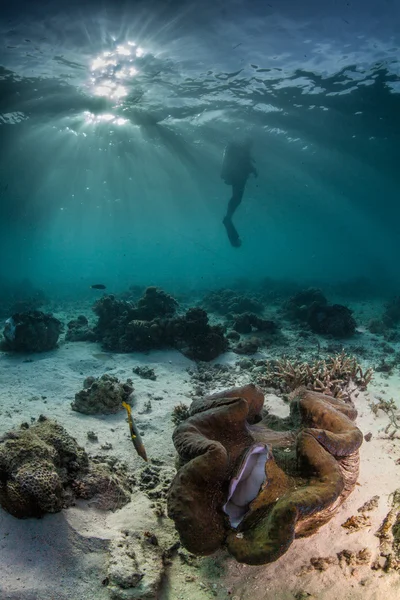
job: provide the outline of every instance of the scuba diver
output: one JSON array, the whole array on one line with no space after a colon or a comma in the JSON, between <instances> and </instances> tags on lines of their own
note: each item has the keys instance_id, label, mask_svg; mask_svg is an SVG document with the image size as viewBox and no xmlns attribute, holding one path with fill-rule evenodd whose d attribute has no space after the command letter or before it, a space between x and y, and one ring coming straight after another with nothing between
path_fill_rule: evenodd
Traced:
<instances>
[{"instance_id":1,"label":"scuba diver","mask_svg":"<svg viewBox=\"0 0 400 600\"><path fill-rule=\"evenodd\" d=\"M224 152L221 176L225 183L232 186L232 196L229 201L226 215L222 221L226 229L229 241L233 247L241 247L241 242L238 233L231 219L242 200L246 183L250 174L254 174L257 178L258 173L254 165L254 160L251 155L251 141L244 142L233 142L227 145Z\"/></svg>"}]
</instances>

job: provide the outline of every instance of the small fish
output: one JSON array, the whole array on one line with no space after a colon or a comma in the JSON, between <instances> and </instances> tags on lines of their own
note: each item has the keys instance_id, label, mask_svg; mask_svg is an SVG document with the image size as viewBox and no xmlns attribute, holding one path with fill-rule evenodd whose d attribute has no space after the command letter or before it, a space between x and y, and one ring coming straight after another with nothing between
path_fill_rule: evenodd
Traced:
<instances>
[{"instance_id":1,"label":"small fish","mask_svg":"<svg viewBox=\"0 0 400 600\"><path fill-rule=\"evenodd\" d=\"M138 430L132 418L131 410L131 406L125 402L122 402L122 406L126 409L128 417L128 422L132 441L135 448L139 456L143 458L146 462L148 461L146 452Z\"/></svg>"},{"instance_id":2,"label":"small fish","mask_svg":"<svg viewBox=\"0 0 400 600\"><path fill-rule=\"evenodd\" d=\"M103 284L95 284L90 286L91 289L102 290L106 289L106 286Z\"/></svg>"}]
</instances>

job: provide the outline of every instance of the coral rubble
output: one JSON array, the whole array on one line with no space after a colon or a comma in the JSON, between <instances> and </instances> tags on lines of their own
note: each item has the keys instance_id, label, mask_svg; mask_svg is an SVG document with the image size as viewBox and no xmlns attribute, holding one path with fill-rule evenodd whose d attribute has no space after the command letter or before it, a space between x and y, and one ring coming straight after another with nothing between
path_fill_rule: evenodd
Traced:
<instances>
[{"instance_id":1,"label":"coral rubble","mask_svg":"<svg viewBox=\"0 0 400 600\"><path fill-rule=\"evenodd\" d=\"M382 563L378 560L375 564L375 568L381 568L385 571L395 570L400 571L400 489L398 489L391 494L391 507L376 534L380 543L379 547Z\"/></svg>"},{"instance_id":2,"label":"coral rubble","mask_svg":"<svg viewBox=\"0 0 400 600\"><path fill-rule=\"evenodd\" d=\"M175 426L177 426L178 425L189 417L189 410L188 406L183 403L179 403L178 405L174 406L172 413L172 417L171 419Z\"/></svg>"},{"instance_id":3,"label":"coral rubble","mask_svg":"<svg viewBox=\"0 0 400 600\"><path fill-rule=\"evenodd\" d=\"M109 592L113 600L153 600L158 597L158 590L165 570L163 562L163 551L158 542L157 537L149 532L140 532L124 530L111 542L107 582Z\"/></svg>"}]
</instances>

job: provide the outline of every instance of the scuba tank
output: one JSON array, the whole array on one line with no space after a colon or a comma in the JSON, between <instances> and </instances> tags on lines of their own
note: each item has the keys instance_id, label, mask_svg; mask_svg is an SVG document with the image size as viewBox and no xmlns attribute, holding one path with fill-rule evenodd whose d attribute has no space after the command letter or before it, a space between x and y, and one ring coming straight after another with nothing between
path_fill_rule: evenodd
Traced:
<instances>
[{"instance_id":1,"label":"scuba tank","mask_svg":"<svg viewBox=\"0 0 400 600\"><path fill-rule=\"evenodd\" d=\"M237 169L238 146L230 142L226 147L224 151L221 172L221 177L227 185L232 184L235 173L236 167Z\"/></svg>"},{"instance_id":2,"label":"scuba tank","mask_svg":"<svg viewBox=\"0 0 400 600\"><path fill-rule=\"evenodd\" d=\"M242 179L246 180L249 175L254 169L250 152L246 145L232 142L227 145L224 151L221 172L221 177L227 185L231 185Z\"/></svg>"}]
</instances>

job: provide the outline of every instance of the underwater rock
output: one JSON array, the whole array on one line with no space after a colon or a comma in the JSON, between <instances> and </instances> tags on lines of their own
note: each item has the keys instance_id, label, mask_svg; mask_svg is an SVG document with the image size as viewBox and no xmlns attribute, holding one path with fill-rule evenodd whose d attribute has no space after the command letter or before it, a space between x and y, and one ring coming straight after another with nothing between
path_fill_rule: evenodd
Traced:
<instances>
[{"instance_id":1,"label":"underwater rock","mask_svg":"<svg viewBox=\"0 0 400 600\"><path fill-rule=\"evenodd\" d=\"M228 289L221 289L216 291L211 292L204 297L202 304L207 310L223 315L227 315L228 313L239 314L247 312L260 313L263 311L263 304L258 299L239 294L235 291Z\"/></svg>"},{"instance_id":2,"label":"underwater rock","mask_svg":"<svg viewBox=\"0 0 400 600\"><path fill-rule=\"evenodd\" d=\"M307 321L310 308L313 307L323 307L327 305L328 301L320 289L314 288L307 288L309 289L302 290L296 293L283 304L283 312L287 318L294 320Z\"/></svg>"},{"instance_id":3,"label":"underwater rock","mask_svg":"<svg viewBox=\"0 0 400 600\"><path fill-rule=\"evenodd\" d=\"M396 296L390 300L385 306L385 310L382 317L383 324L387 327L395 327L400 321L400 296Z\"/></svg>"},{"instance_id":4,"label":"underwater rock","mask_svg":"<svg viewBox=\"0 0 400 600\"><path fill-rule=\"evenodd\" d=\"M132 369L132 371L140 377L144 379L147 379L155 381L157 377L153 368L146 366L137 366Z\"/></svg>"},{"instance_id":5,"label":"underwater rock","mask_svg":"<svg viewBox=\"0 0 400 600\"><path fill-rule=\"evenodd\" d=\"M97 497L94 501L96 506L109 509L119 508L128 502L131 483L129 473L125 475L114 466L112 470L106 465L95 464L90 461L84 449L78 445L75 439L58 423L41 416L35 424L31 426L24 424L21 429L8 432L0 439L0 505L8 512L17 518L40 517L44 514L59 512L63 508L69 506L79 497L87 499Z\"/></svg>"},{"instance_id":6,"label":"underwater rock","mask_svg":"<svg viewBox=\"0 0 400 600\"><path fill-rule=\"evenodd\" d=\"M115 377L107 373L96 379L92 377L85 379L84 385L84 389L75 394L75 400L71 405L72 410L85 414L112 414L124 409L121 403L125 402L130 403L130 397L133 391L132 380L128 379L126 383L122 383Z\"/></svg>"},{"instance_id":7,"label":"underwater rock","mask_svg":"<svg viewBox=\"0 0 400 600\"><path fill-rule=\"evenodd\" d=\"M113 600L156 600L158 596L158 591L165 569L163 562L163 551L159 546L156 537L148 532L141 533L134 531L125 530L111 542L108 572L108 590Z\"/></svg>"},{"instance_id":8,"label":"underwater rock","mask_svg":"<svg viewBox=\"0 0 400 600\"><path fill-rule=\"evenodd\" d=\"M135 304L131 302L117 299L112 295L102 297L95 304L93 308L99 319L95 329L98 339L102 341L107 349L126 352L154 347L156 343L160 344L162 340L154 330L157 326L157 320L173 316L178 305L177 301L162 290L154 287L150 287L145 290L143 297Z\"/></svg>"},{"instance_id":9,"label":"underwater rock","mask_svg":"<svg viewBox=\"0 0 400 600\"><path fill-rule=\"evenodd\" d=\"M175 429L173 439L181 465L171 485L168 496L168 514L174 521L182 543L189 552L201 555L210 554L224 546L240 562L256 565L275 561L286 552L296 537L309 536L330 520L357 483L359 463L359 448L363 439L362 433L352 422L357 412L351 404L302 388L296 390L290 398L290 416L285 419L262 417L263 393L252 384L238 389L232 389L204 399L204 407L198 402L189 418Z\"/></svg>"},{"instance_id":10,"label":"underwater rock","mask_svg":"<svg viewBox=\"0 0 400 600\"><path fill-rule=\"evenodd\" d=\"M277 329L276 324L272 321L263 319L252 313L247 312L237 316L233 325L233 329L237 332L241 334L251 333L254 329L258 331L264 331L270 333L275 333Z\"/></svg>"},{"instance_id":11,"label":"underwater rock","mask_svg":"<svg viewBox=\"0 0 400 600\"><path fill-rule=\"evenodd\" d=\"M5 349L20 352L42 352L54 349L57 345L58 339L63 327L62 323L56 318L49 314L46 314L40 311L33 311L24 313L16 313L6 321L3 333L5 339L4 343Z\"/></svg>"},{"instance_id":12,"label":"underwater rock","mask_svg":"<svg viewBox=\"0 0 400 600\"><path fill-rule=\"evenodd\" d=\"M230 331L226 334L226 338L229 340L235 341L239 341L240 339L240 334L235 331Z\"/></svg>"},{"instance_id":13,"label":"underwater rock","mask_svg":"<svg viewBox=\"0 0 400 600\"><path fill-rule=\"evenodd\" d=\"M157 288L147 288L146 293L137 305L127 301L117 299L112 295L103 297L97 301L93 308L94 312L100 317L95 328L97 339L102 342L103 347L108 350L121 352L144 351L166 347L169 341L166 337L163 319L174 312L177 304L175 300ZM156 310L159 314L155 318Z\"/></svg>"},{"instance_id":14,"label":"underwater rock","mask_svg":"<svg viewBox=\"0 0 400 600\"><path fill-rule=\"evenodd\" d=\"M88 320L83 314L74 319L67 323L67 332L65 337L66 341L73 342L89 341L90 342L96 341L96 335L94 331L90 328Z\"/></svg>"},{"instance_id":15,"label":"underwater rock","mask_svg":"<svg viewBox=\"0 0 400 600\"><path fill-rule=\"evenodd\" d=\"M143 296L138 300L136 311L135 318L139 320L145 320L150 321L157 318L161 318L170 317L174 315L178 306L178 302L171 296L157 287L151 286L146 289Z\"/></svg>"},{"instance_id":16,"label":"underwater rock","mask_svg":"<svg viewBox=\"0 0 400 600\"><path fill-rule=\"evenodd\" d=\"M367 327L369 332L373 334L380 334L385 335L383 334L387 333L387 329L388 329L383 320L376 318L372 318L368 323Z\"/></svg>"},{"instance_id":17,"label":"underwater rock","mask_svg":"<svg viewBox=\"0 0 400 600\"><path fill-rule=\"evenodd\" d=\"M318 306L314 304L309 310L307 318L307 322L313 332L324 335L330 335L336 338L340 338L351 337L356 332L356 323L352 315L352 311L347 307L339 304L324 306Z\"/></svg>"},{"instance_id":18,"label":"underwater rock","mask_svg":"<svg viewBox=\"0 0 400 600\"><path fill-rule=\"evenodd\" d=\"M149 321L135 319L127 323L123 337L121 339L121 343L126 348L137 351L145 351L153 349L158 349L166 346L167 342L165 338L164 326L156 319Z\"/></svg>"},{"instance_id":19,"label":"underwater rock","mask_svg":"<svg viewBox=\"0 0 400 600\"><path fill-rule=\"evenodd\" d=\"M194 360L209 361L213 360L228 349L228 342L224 334L224 328L220 325L210 325L208 321L208 315L203 309L197 308L192 308L187 311L184 317L177 317L172 325L174 340L172 344L176 347L181 350L183 354Z\"/></svg>"},{"instance_id":20,"label":"underwater rock","mask_svg":"<svg viewBox=\"0 0 400 600\"><path fill-rule=\"evenodd\" d=\"M260 341L257 337L252 337L245 340L239 342L233 349L234 352L238 354L255 354L258 350L260 345Z\"/></svg>"},{"instance_id":21,"label":"underwater rock","mask_svg":"<svg viewBox=\"0 0 400 600\"><path fill-rule=\"evenodd\" d=\"M113 296L104 297L97 302L94 309L99 316L99 321L96 327L96 333L106 349L125 352L140 351L170 347L177 348L185 355L195 360L210 361L228 349L228 342L224 334L224 328L219 325L209 325L207 312L199 308L190 308L184 316L166 317L175 307L175 301L159 290L148 288L146 298L155 298L153 306L158 306L160 311L164 313L164 317L147 320L137 318L140 314L143 318L143 305L140 310L130 303L115 299ZM149 306L147 316L151 314Z\"/></svg>"},{"instance_id":22,"label":"underwater rock","mask_svg":"<svg viewBox=\"0 0 400 600\"><path fill-rule=\"evenodd\" d=\"M95 327L95 333L98 340L102 342L103 347L108 350L124 352L133 351L135 348L130 347L125 335L127 324L135 319L135 305L128 301L116 299L112 294L101 298L94 304L93 310L98 317L98 321Z\"/></svg>"}]
</instances>

